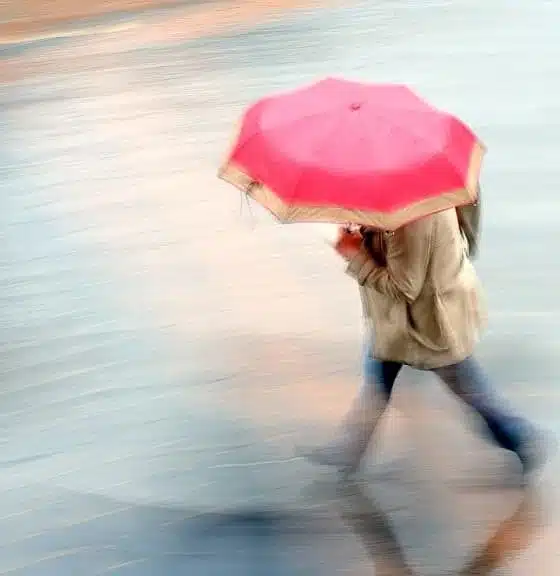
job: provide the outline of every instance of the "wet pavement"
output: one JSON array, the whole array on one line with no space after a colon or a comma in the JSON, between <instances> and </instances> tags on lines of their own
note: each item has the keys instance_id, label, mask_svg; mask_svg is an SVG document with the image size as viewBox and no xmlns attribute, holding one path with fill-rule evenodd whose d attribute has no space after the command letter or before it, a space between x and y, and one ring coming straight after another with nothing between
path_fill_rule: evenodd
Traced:
<instances>
[{"instance_id":1,"label":"wet pavement","mask_svg":"<svg viewBox=\"0 0 560 576\"><path fill-rule=\"evenodd\" d=\"M0 574L36 575L264 574L268 575L359 574L408 574L490 574L497 565L513 576L558 574L558 459L552 460L534 493L503 485L516 474L515 463L486 446L465 426L462 410L425 375L405 374L361 485L341 487L294 456L293 444L328 438L359 382L360 312L356 290L313 227L280 227L214 177L233 122L247 103L270 90L287 88L326 74L412 83L424 96L466 118L490 148L484 170L485 223L479 270L487 288L492 318L479 355L505 396L542 426L560 433L555 359L558 351L558 194L560 139L558 32L560 9L551 0L522 5L460 1L421 3L393 1L299 11L260 25L246 24L234 32L194 39L186 18L139 22L133 28L2 48L1 108L0 315L1 381Z\"/></svg>"}]
</instances>

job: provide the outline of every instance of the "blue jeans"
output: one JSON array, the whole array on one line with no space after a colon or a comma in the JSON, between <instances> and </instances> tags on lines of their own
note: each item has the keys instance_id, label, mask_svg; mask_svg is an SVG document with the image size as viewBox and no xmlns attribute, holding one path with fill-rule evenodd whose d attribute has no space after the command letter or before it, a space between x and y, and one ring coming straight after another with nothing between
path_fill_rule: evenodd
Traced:
<instances>
[{"instance_id":1,"label":"blue jeans","mask_svg":"<svg viewBox=\"0 0 560 576\"><path fill-rule=\"evenodd\" d=\"M503 448L517 453L526 437L526 433L530 429L527 421L520 417L512 414L504 408L504 404L494 391L489 383L485 374L479 365L471 356L456 364L432 370L449 388L453 393L480 416L486 425L493 441ZM364 370L366 386L375 386L387 404L390 399L396 379L403 365L397 362L385 361L379 361L374 358L369 350L366 354Z\"/></svg>"}]
</instances>

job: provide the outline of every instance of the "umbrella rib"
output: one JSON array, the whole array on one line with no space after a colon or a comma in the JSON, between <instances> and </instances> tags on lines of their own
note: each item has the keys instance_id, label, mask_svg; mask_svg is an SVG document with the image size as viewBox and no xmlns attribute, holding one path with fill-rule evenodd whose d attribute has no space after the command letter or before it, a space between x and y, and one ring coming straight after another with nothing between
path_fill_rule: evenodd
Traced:
<instances>
[{"instance_id":1,"label":"umbrella rib","mask_svg":"<svg viewBox=\"0 0 560 576\"><path fill-rule=\"evenodd\" d=\"M429 144L430 143L424 134L420 133L408 126L405 127L399 124L393 124L389 127L393 130L399 131L402 133L410 135L416 140L425 144ZM447 119L451 119L458 123L463 124L461 120L449 113L438 109L434 107L432 107L438 114ZM437 156L439 156L456 172L461 172L448 156L441 154L441 151L437 151ZM408 113L417 114L422 114L422 111L411 110L407 110ZM384 118L382 114L376 114L376 116L380 121Z\"/></svg>"},{"instance_id":2,"label":"umbrella rib","mask_svg":"<svg viewBox=\"0 0 560 576\"><path fill-rule=\"evenodd\" d=\"M289 210L289 206L295 204L294 200L297 195L297 191L305 174L306 167L304 166L301 170L299 174L294 187L292 193L288 206L288 212ZM326 139L322 142L313 150L312 155L314 156L320 153L330 142L330 138L324 138ZM345 118L341 117L333 128L333 131L335 131Z\"/></svg>"},{"instance_id":3,"label":"umbrella rib","mask_svg":"<svg viewBox=\"0 0 560 576\"><path fill-rule=\"evenodd\" d=\"M250 136L239 145L236 150L236 154L240 153L244 148L258 136L280 129L283 129L287 127L292 127L297 124L301 122L309 120L309 119L318 117L329 112L337 106L333 106L318 112L309 114L295 118L291 120L282 126L276 126L266 129L262 129L259 122L260 131L256 132ZM337 105L341 105L338 102Z\"/></svg>"}]
</instances>

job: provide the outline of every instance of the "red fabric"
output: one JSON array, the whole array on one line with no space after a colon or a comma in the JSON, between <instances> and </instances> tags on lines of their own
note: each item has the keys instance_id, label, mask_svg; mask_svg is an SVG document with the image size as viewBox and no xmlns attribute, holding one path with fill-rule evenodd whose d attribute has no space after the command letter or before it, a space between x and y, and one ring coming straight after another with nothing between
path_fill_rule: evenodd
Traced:
<instances>
[{"instance_id":1,"label":"red fabric","mask_svg":"<svg viewBox=\"0 0 560 576\"><path fill-rule=\"evenodd\" d=\"M390 212L444 192L465 187L470 158L476 138L469 128L456 118L431 106L405 86L364 84L336 79L326 79L306 88L260 100L246 112L238 138L229 160L239 166L255 180L266 185L286 202L312 206L336 206L352 209Z\"/></svg>"}]
</instances>

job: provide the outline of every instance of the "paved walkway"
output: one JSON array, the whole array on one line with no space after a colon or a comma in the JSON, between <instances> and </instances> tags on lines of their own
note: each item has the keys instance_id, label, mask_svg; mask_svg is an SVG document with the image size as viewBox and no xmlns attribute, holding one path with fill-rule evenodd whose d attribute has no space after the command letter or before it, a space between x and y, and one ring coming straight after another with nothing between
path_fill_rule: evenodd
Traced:
<instances>
[{"instance_id":1,"label":"paved walkway","mask_svg":"<svg viewBox=\"0 0 560 576\"><path fill-rule=\"evenodd\" d=\"M152 38L187 37L195 38L208 33L214 34L236 26L259 23L286 13L297 8L330 4L324 1L320 2L307 0L245 0L234 2L227 0L120 0L108 2L74 2L62 0L46 8L44 1L29 2L24 6L15 2L6 7L0 7L0 46L16 43L27 43L42 39L63 38L72 38L105 32L112 33L142 29L143 34L150 33Z\"/></svg>"},{"instance_id":2,"label":"paved walkway","mask_svg":"<svg viewBox=\"0 0 560 576\"><path fill-rule=\"evenodd\" d=\"M461 565L499 564L512 557L511 574L553 576L558 573L558 459L551 463L535 495L502 486L514 463L480 443L462 424L461 411L430 379L407 373L383 428L364 494L357 487L340 494L324 476L293 456L294 442L326 439L351 398L359 378L360 312L355 289L313 227L278 227L254 206L251 213L235 191L217 181L214 174L233 122L246 103L269 90L285 88L327 73L410 82L429 98L467 118L490 147L484 175L486 194L485 233L479 269L486 283L493 316L480 356L510 401L548 428L559 433L556 363L559 321L557 247L559 121L556 4L544 1L512 11L506 0L491 4L461 1L426 4L390 2L300 12L234 33L193 40L187 27L167 35L112 32L27 45L3 50L1 104L0 321L1 379L0 574L35 575L261 574L282 575L370 574L374 555L378 574L406 573L403 558L421 575L456 573ZM493 533L484 561L471 559Z\"/></svg>"}]
</instances>

